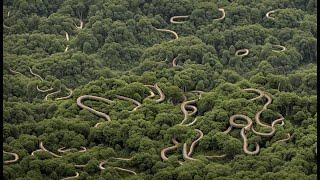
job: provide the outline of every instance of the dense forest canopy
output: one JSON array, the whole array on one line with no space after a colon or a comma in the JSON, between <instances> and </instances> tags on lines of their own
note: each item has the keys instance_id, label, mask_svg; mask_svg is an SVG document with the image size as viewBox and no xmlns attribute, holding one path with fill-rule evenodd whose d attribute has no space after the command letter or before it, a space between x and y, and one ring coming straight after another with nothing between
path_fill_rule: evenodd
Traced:
<instances>
[{"instance_id":1,"label":"dense forest canopy","mask_svg":"<svg viewBox=\"0 0 320 180\"><path fill-rule=\"evenodd\" d=\"M4 179L161 179L312 179L316 179L317 165L317 90L316 60L317 56L317 0L137 0L3 0L3 175Z\"/></svg>"}]
</instances>

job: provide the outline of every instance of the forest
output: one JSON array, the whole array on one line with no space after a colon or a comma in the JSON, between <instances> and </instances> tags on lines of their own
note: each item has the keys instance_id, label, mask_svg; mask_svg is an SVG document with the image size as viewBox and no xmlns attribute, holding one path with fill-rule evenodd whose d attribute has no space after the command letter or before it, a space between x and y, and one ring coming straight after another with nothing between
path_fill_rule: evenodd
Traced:
<instances>
[{"instance_id":1,"label":"forest","mask_svg":"<svg viewBox=\"0 0 320 180\"><path fill-rule=\"evenodd\" d=\"M254 179L269 180L283 179L302 180L317 180L317 0L11 0L3 0L3 178L7 180L63 180L70 179L107 180L120 179L147 180L212 180Z\"/></svg>"}]
</instances>

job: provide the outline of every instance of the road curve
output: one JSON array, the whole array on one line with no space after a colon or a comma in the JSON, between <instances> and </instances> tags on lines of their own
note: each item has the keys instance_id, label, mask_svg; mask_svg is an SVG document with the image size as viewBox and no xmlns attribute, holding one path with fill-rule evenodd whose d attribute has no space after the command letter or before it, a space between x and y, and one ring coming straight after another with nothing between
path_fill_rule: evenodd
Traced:
<instances>
[{"instance_id":1,"label":"road curve","mask_svg":"<svg viewBox=\"0 0 320 180\"><path fill-rule=\"evenodd\" d=\"M33 72L31 68L29 67L28 67L31 74L37 77L42 81L43 81L43 78L39 75Z\"/></svg>"},{"instance_id":2,"label":"road curve","mask_svg":"<svg viewBox=\"0 0 320 180\"><path fill-rule=\"evenodd\" d=\"M94 128L99 128L97 127L105 122L99 122L95 124Z\"/></svg>"},{"instance_id":3,"label":"road curve","mask_svg":"<svg viewBox=\"0 0 320 180\"><path fill-rule=\"evenodd\" d=\"M131 173L135 175L136 175L136 172L135 172L131 170L118 167L112 167L112 168L123 171ZM105 170L104 166L103 168L104 164L108 163L107 162L107 159L106 161L101 161L103 162L99 163L99 169L101 170Z\"/></svg>"},{"instance_id":4,"label":"road curve","mask_svg":"<svg viewBox=\"0 0 320 180\"><path fill-rule=\"evenodd\" d=\"M229 120L229 122L232 127L239 128L246 128L244 129L249 130L253 124L252 119L247 116L240 114L235 114L237 115L232 115ZM243 119L247 121L247 124L241 124L235 123L236 118L237 119Z\"/></svg>"},{"instance_id":5,"label":"road curve","mask_svg":"<svg viewBox=\"0 0 320 180\"><path fill-rule=\"evenodd\" d=\"M77 171L75 176L73 176L60 179L63 180L67 180L77 178L79 177L79 173Z\"/></svg>"},{"instance_id":6,"label":"road curve","mask_svg":"<svg viewBox=\"0 0 320 180\"><path fill-rule=\"evenodd\" d=\"M185 109L189 110L193 110L192 111L191 113L188 113L188 116L190 116L194 115L197 111L197 107L192 105L187 105L189 104L185 105Z\"/></svg>"},{"instance_id":7,"label":"road curve","mask_svg":"<svg viewBox=\"0 0 320 180\"><path fill-rule=\"evenodd\" d=\"M135 111L143 105L139 102L131 98L119 95L114 95L119 99L129 101L135 104L137 106L130 112L134 112Z\"/></svg>"},{"instance_id":8,"label":"road curve","mask_svg":"<svg viewBox=\"0 0 320 180\"><path fill-rule=\"evenodd\" d=\"M40 152L44 150L41 149L38 149L34 151L31 153L31 156L34 156L36 152Z\"/></svg>"},{"instance_id":9,"label":"road curve","mask_svg":"<svg viewBox=\"0 0 320 180\"><path fill-rule=\"evenodd\" d=\"M65 149L65 147L62 147L57 150L57 151L62 153L66 153L72 151L77 151L77 150L78 149L74 148ZM84 147L82 146L79 148L83 149L78 151L78 152L84 152L88 150Z\"/></svg>"},{"instance_id":10,"label":"road curve","mask_svg":"<svg viewBox=\"0 0 320 180\"><path fill-rule=\"evenodd\" d=\"M155 97L155 93L151 90L149 91L150 95L145 98L151 98Z\"/></svg>"},{"instance_id":11,"label":"road curve","mask_svg":"<svg viewBox=\"0 0 320 180\"><path fill-rule=\"evenodd\" d=\"M102 101L106 103L110 103L110 104L114 102L108 99L96 96L88 95L84 95L77 98L77 104L80 108L85 109L92 113L96 115L104 118L108 121L111 121L110 116L106 114L93 109L94 108L91 108L83 104L82 101L87 99L91 100Z\"/></svg>"},{"instance_id":12,"label":"road curve","mask_svg":"<svg viewBox=\"0 0 320 180\"><path fill-rule=\"evenodd\" d=\"M243 139L243 150L246 154L253 155L258 154L260 150L260 147L258 143L255 143L256 147L255 151L249 151L248 149L248 145L247 138L245 132L250 130L252 127L253 123L251 119L247 116L239 114L237 114L230 117L229 122L231 126L231 127L240 128L241 128L240 134ZM247 123L246 125L242 124L239 124L235 123L235 120L238 118L243 119L247 121ZM228 128L228 132L232 129Z\"/></svg>"},{"instance_id":13,"label":"road curve","mask_svg":"<svg viewBox=\"0 0 320 180\"><path fill-rule=\"evenodd\" d=\"M242 90L246 92L252 92L260 94L258 95L260 96L251 99L248 101L253 101L257 99L260 99L264 97L264 92L258 89L252 88L247 88Z\"/></svg>"},{"instance_id":14,"label":"road curve","mask_svg":"<svg viewBox=\"0 0 320 180\"><path fill-rule=\"evenodd\" d=\"M165 95L158 85L157 82L154 86L160 96L160 98L155 101L158 103L159 103L165 100Z\"/></svg>"},{"instance_id":15,"label":"road curve","mask_svg":"<svg viewBox=\"0 0 320 180\"><path fill-rule=\"evenodd\" d=\"M187 124L186 125L186 126L190 126L194 124L196 121L197 123L197 116L191 123Z\"/></svg>"},{"instance_id":16,"label":"road curve","mask_svg":"<svg viewBox=\"0 0 320 180\"><path fill-rule=\"evenodd\" d=\"M11 160L4 161L4 164L10 164L18 161L19 159L19 158L18 154L11 152L7 152L3 150L4 155L5 154L8 154L14 156L14 158L15 159Z\"/></svg>"},{"instance_id":17,"label":"road curve","mask_svg":"<svg viewBox=\"0 0 320 180\"><path fill-rule=\"evenodd\" d=\"M179 142L174 138L172 138L172 142L174 143L174 146L168 147L161 150L161 157L163 161L164 161L168 160L168 156L167 158L166 154L169 150L170 151L177 149L179 146Z\"/></svg>"},{"instance_id":18,"label":"road curve","mask_svg":"<svg viewBox=\"0 0 320 180\"><path fill-rule=\"evenodd\" d=\"M247 56L249 54L249 50L247 49L239 49L241 50L237 50L235 54L236 56L241 57ZM242 54L238 55L240 54L238 53L244 53Z\"/></svg>"},{"instance_id":19,"label":"road curve","mask_svg":"<svg viewBox=\"0 0 320 180\"><path fill-rule=\"evenodd\" d=\"M275 142L276 143L285 142L290 140L291 138L290 134L289 133L285 134L287 135L287 138L281 139Z\"/></svg>"},{"instance_id":20,"label":"road curve","mask_svg":"<svg viewBox=\"0 0 320 180\"><path fill-rule=\"evenodd\" d=\"M177 64L177 60L178 56L176 57L172 60L172 66L175 67L177 66L176 62Z\"/></svg>"},{"instance_id":21,"label":"road curve","mask_svg":"<svg viewBox=\"0 0 320 180\"><path fill-rule=\"evenodd\" d=\"M158 31L163 32L168 32L174 35L175 39L178 39L179 38L177 33L174 31L167 29L162 29L154 28Z\"/></svg>"},{"instance_id":22,"label":"road curve","mask_svg":"<svg viewBox=\"0 0 320 180\"><path fill-rule=\"evenodd\" d=\"M184 118L180 124L181 125L182 125L186 122L184 121L187 121L188 117L188 112L185 108L186 105L193 104L197 101L195 100L189 100L191 101L186 101L182 102L180 107L182 112L183 112L184 116Z\"/></svg>"},{"instance_id":23,"label":"road curve","mask_svg":"<svg viewBox=\"0 0 320 180\"><path fill-rule=\"evenodd\" d=\"M272 128L270 125L262 123L260 119L261 113L267 109L263 109L259 111L258 111L255 116L255 120L257 124L259 124L261 126L269 128Z\"/></svg>"},{"instance_id":24,"label":"road curve","mask_svg":"<svg viewBox=\"0 0 320 180\"><path fill-rule=\"evenodd\" d=\"M75 23L74 24L77 30L79 30L83 29L83 26L84 24L82 20L78 20L80 21L80 26L76 26L78 25Z\"/></svg>"},{"instance_id":25,"label":"road curve","mask_svg":"<svg viewBox=\"0 0 320 180\"><path fill-rule=\"evenodd\" d=\"M265 133L257 132L252 125L252 129L253 133L256 133L254 134L266 137L270 137L274 135L276 130L275 127L276 124L281 122L285 119L283 117L279 117L281 118L275 120L275 121L272 122L271 128L271 132Z\"/></svg>"},{"instance_id":26,"label":"road curve","mask_svg":"<svg viewBox=\"0 0 320 180\"><path fill-rule=\"evenodd\" d=\"M266 17L267 19L271 19L274 20L275 18L270 16L271 14L276 12L277 11L279 10L277 8L276 10L272 10L266 13Z\"/></svg>"},{"instance_id":27,"label":"road curve","mask_svg":"<svg viewBox=\"0 0 320 180\"><path fill-rule=\"evenodd\" d=\"M244 127L243 129L242 127L240 134L243 139L243 149L245 153L251 155L255 155L259 153L260 149L260 147L258 143L255 143L256 149L253 151L249 151L248 148L248 144L246 134L245 135L246 128ZM247 127L251 128L249 126L245 126Z\"/></svg>"},{"instance_id":28,"label":"road curve","mask_svg":"<svg viewBox=\"0 0 320 180\"><path fill-rule=\"evenodd\" d=\"M265 98L266 97L267 98L267 102L266 103L263 107L262 110L258 111L255 115L255 119L256 123L260 125L261 126L269 128L273 128L269 125L265 124L261 122L260 117L262 112L266 110L267 110L268 104L269 106L272 102L272 99L269 95L264 92L263 94Z\"/></svg>"},{"instance_id":29,"label":"road curve","mask_svg":"<svg viewBox=\"0 0 320 180\"><path fill-rule=\"evenodd\" d=\"M42 150L49 153L50 154L55 157L59 158L63 157L61 156L56 154L48 150L43 146L43 142L41 141L39 146L41 149Z\"/></svg>"},{"instance_id":30,"label":"road curve","mask_svg":"<svg viewBox=\"0 0 320 180\"><path fill-rule=\"evenodd\" d=\"M61 87L60 89L54 92L47 94L44 99L46 101L48 101L48 97L51 96L52 96L61 92Z\"/></svg>"},{"instance_id":31,"label":"road curve","mask_svg":"<svg viewBox=\"0 0 320 180\"><path fill-rule=\"evenodd\" d=\"M196 140L192 142L191 146L190 147L189 151L187 155L190 157L192 154L195 146L203 137L203 132L200 130L199 129L195 129L195 130L198 134L198 136Z\"/></svg>"},{"instance_id":32,"label":"road curve","mask_svg":"<svg viewBox=\"0 0 320 180\"><path fill-rule=\"evenodd\" d=\"M232 126L229 126L226 130L221 133L227 134L232 130Z\"/></svg>"},{"instance_id":33,"label":"road curve","mask_svg":"<svg viewBox=\"0 0 320 180\"><path fill-rule=\"evenodd\" d=\"M191 158L188 154L187 151L188 151L187 148L187 143L184 143L183 146L183 159L187 161L187 160L198 161L198 159Z\"/></svg>"},{"instance_id":34,"label":"road curve","mask_svg":"<svg viewBox=\"0 0 320 180\"><path fill-rule=\"evenodd\" d=\"M62 97L57 98L54 100L63 100L71 98L73 94L73 90L68 88L65 88L69 91L69 95Z\"/></svg>"},{"instance_id":35,"label":"road curve","mask_svg":"<svg viewBox=\"0 0 320 180\"><path fill-rule=\"evenodd\" d=\"M38 85L36 86L38 87L36 87L38 91L43 93L48 92L54 89L52 86L51 88L44 90L40 89Z\"/></svg>"},{"instance_id":36,"label":"road curve","mask_svg":"<svg viewBox=\"0 0 320 180\"><path fill-rule=\"evenodd\" d=\"M271 96L269 96L265 91L264 93L264 97L268 98L267 99L267 101L263 108L263 109L267 109L267 105L268 106L272 103L272 99Z\"/></svg>"},{"instance_id":37,"label":"road curve","mask_svg":"<svg viewBox=\"0 0 320 180\"><path fill-rule=\"evenodd\" d=\"M286 50L286 47L281 45L273 45L274 47L281 48L281 50L271 50L274 52L282 52Z\"/></svg>"},{"instance_id":38,"label":"road curve","mask_svg":"<svg viewBox=\"0 0 320 180\"><path fill-rule=\"evenodd\" d=\"M224 9L222 8L217 9L222 13L222 16L219 18L213 20L223 20L224 19L226 14Z\"/></svg>"},{"instance_id":39,"label":"road curve","mask_svg":"<svg viewBox=\"0 0 320 180\"><path fill-rule=\"evenodd\" d=\"M170 18L170 23L177 24L181 24L187 22L185 21L174 21L177 19L184 19L190 17L188 16L174 16Z\"/></svg>"}]
</instances>

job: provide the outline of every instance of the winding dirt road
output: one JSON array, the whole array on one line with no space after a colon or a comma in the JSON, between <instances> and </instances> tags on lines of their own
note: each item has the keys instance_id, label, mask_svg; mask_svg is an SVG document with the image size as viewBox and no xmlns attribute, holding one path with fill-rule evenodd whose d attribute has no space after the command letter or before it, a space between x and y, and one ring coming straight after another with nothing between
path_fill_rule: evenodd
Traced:
<instances>
[{"instance_id":1,"label":"winding dirt road","mask_svg":"<svg viewBox=\"0 0 320 180\"><path fill-rule=\"evenodd\" d=\"M159 103L165 100L165 95L158 85L157 82L154 86L160 96L160 98L155 101L158 103Z\"/></svg>"},{"instance_id":2,"label":"winding dirt road","mask_svg":"<svg viewBox=\"0 0 320 180\"><path fill-rule=\"evenodd\" d=\"M197 116L191 123L184 125L186 126L190 126L197 122Z\"/></svg>"},{"instance_id":3,"label":"winding dirt road","mask_svg":"<svg viewBox=\"0 0 320 180\"><path fill-rule=\"evenodd\" d=\"M77 30L79 30L83 29L84 23L82 20L78 20L80 21L80 26L76 26L78 25L75 23L74 24Z\"/></svg>"},{"instance_id":4,"label":"winding dirt road","mask_svg":"<svg viewBox=\"0 0 320 180\"><path fill-rule=\"evenodd\" d=\"M184 101L183 104L182 102L180 107L182 112L183 112L184 116L184 118L180 124L181 125L183 125L187 120L189 116L189 114L185 107L187 106L185 105L188 105L196 103L196 100L192 100L188 101Z\"/></svg>"},{"instance_id":5,"label":"winding dirt road","mask_svg":"<svg viewBox=\"0 0 320 180\"><path fill-rule=\"evenodd\" d=\"M18 161L19 159L19 158L18 154L11 152L7 152L3 150L4 155L5 154L8 154L14 156L14 158L15 159L11 160L4 161L4 164L10 164Z\"/></svg>"},{"instance_id":6,"label":"winding dirt road","mask_svg":"<svg viewBox=\"0 0 320 180\"><path fill-rule=\"evenodd\" d=\"M263 107L262 110L258 111L255 116L255 120L258 125L272 129L273 129L273 127L269 125L265 124L261 122L260 117L262 113L263 112L268 109L266 108L272 103L272 99L271 96L270 96L266 93L258 89L250 88L247 89L244 89L244 91L249 92L255 92L259 94L259 96L255 98L249 100L252 100L250 101L254 100L259 99L264 97L267 98L267 101ZM285 119L281 116L282 121ZM278 121L277 121L275 122L280 122Z\"/></svg>"},{"instance_id":7,"label":"winding dirt road","mask_svg":"<svg viewBox=\"0 0 320 180\"><path fill-rule=\"evenodd\" d=\"M260 149L260 147L258 143L255 143L256 149L253 151L249 151L248 149L248 145L247 138L245 132L246 134L246 128L250 128L247 126L243 128L242 128L240 133L242 138L243 138L243 149L245 153L251 155L255 155L259 153Z\"/></svg>"},{"instance_id":8,"label":"winding dirt road","mask_svg":"<svg viewBox=\"0 0 320 180\"><path fill-rule=\"evenodd\" d=\"M249 50L247 49L239 49L241 50L237 50L235 54L236 56L241 57L247 56L249 54ZM239 54L242 53L244 54Z\"/></svg>"},{"instance_id":9,"label":"winding dirt road","mask_svg":"<svg viewBox=\"0 0 320 180\"><path fill-rule=\"evenodd\" d=\"M281 139L275 142L275 143L286 142L290 140L291 139L291 135L289 133L285 134L287 135L287 138Z\"/></svg>"},{"instance_id":10,"label":"winding dirt road","mask_svg":"<svg viewBox=\"0 0 320 180\"><path fill-rule=\"evenodd\" d=\"M177 33L174 31L167 29L162 29L154 28L158 31L163 32L168 32L174 35L175 39L178 39L179 38Z\"/></svg>"},{"instance_id":11,"label":"winding dirt road","mask_svg":"<svg viewBox=\"0 0 320 180\"><path fill-rule=\"evenodd\" d=\"M135 171L123 168L117 167L112 167L112 168L122 171L134 174L134 175L138 175L137 174ZM107 162L107 159L106 161L102 161L99 165L99 169L101 170L105 170L104 166L103 168L104 164L108 163ZM128 158L112 158L118 160L123 160L128 161L132 160L132 158L126 159Z\"/></svg>"},{"instance_id":12,"label":"winding dirt road","mask_svg":"<svg viewBox=\"0 0 320 180\"><path fill-rule=\"evenodd\" d=\"M53 156L59 158L63 157L61 156L56 154L48 150L43 146L43 142L40 142L39 146L41 150L47 152Z\"/></svg>"},{"instance_id":13,"label":"winding dirt road","mask_svg":"<svg viewBox=\"0 0 320 180\"><path fill-rule=\"evenodd\" d=\"M172 60L172 66L175 67L177 66L176 62L177 64L177 60L178 56L176 57Z\"/></svg>"},{"instance_id":14,"label":"winding dirt road","mask_svg":"<svg viewBox=\"0 0 320 180\"><path fill-rule=\"evenodd\" d=\"M270 16L271 14L276 12L277 11L279 10L277 8L276 10L272 10L266 13L266 18L269 19L274 20L275 18Z\"/></svg>"},{"instance_id":15,"label":"winding dirt road","mask_svg":"<svg viewBox=\"0 0 320 180\"><path fill-rule=\"evenodd\" d=\"M205 157L210 160L218 158L224 158L228 155L224 154L221 154L223 155L219 155L205 156Z\"/></svg>"},{"instance_id":16,"label":"winding dirt road","mask_svg":"<svg viewBox=\"0 0 320 180\"><path fill-rule=\"evenodd\" d=\"M63 100L71 98L73 94L73 90L68 88L65 88L69 91L69 95L62 97L57 98L54 100Z\"/></svg>"},{"instance_id":17,"label":"winding dirt road","mask_svg":"<svg viewBox=\"0 0 320 180\"><path fill-rule=\"evenodd\" d=\"M175 138L172 138L172 142L174 143L174 146L168 147L161 150L161 157L163 161L164 161L168 160L168 156L167 158L166 154L169 150L170 151L174 150L178 148L180 144Z\"/></svg>"},{"instance_id":18,"label":"winding dirt road","mask_svg":"<svg viewBox=\"0 0 320 180\"><path fill-rule=\"evenodd\" d=\"M34 156L36 152L42 152L44 150L40 149L38 149L34 151L31 153L31 156Z\"/></svg>"},{"instance_id":19,"label":"winding dirt road","mask_svg":"<svg viewBox=\"0 0 320 180\"><path fill-rule=\"evenodd\" d=\"M143 105L139 102L131 98L119 95L114 95L119 99L129 101L135 104L137 106L130 112L134 112L135 111Z\"/></svg>"},{"instance_id":20,"label":"winding dirt road","mask_svg":"<svg viewBox=\"0 0 320 180\"><path fill-rule=\"evenodd\" d=\"M103 102L111 104L114 103L114 102L108 99L96 96L88 95L84 95L77 98L77 104L80 108L85 109L92 113L96 115L104 118L108 121L112 121L111 120L110 116L106 114L93 109L94 108L91 108L87 106L82 103L83 100L90 100L103 101Z\"/></svg>"},{"instance_id":21,"label":"winding dirt road","mask_svg":"<svg viewBox=\"0 0 320 180\"><path fill-rule=\"evenodd\" d=\"M276 120L272 122L271 128L271 132L266 133L258 132L253 128L255 127L252 127L253 134L254 133L256 133L254 134L266 137L270 137L274 135L276 130L275 127L276 124L282 122L283 122L284 118L282 117L278 118L280 119L276 119Z\"/></svg>"},{"instance_id":22,"label":"winding dirt road","mask_svg":"<svg viewBox=\"0 0 320 180\"><path fill-rule=\"evenodd\" d=\"M31 74L37 77L42 81L44 81L42 77L39 75L33 72L31 68L29 67L28 67Z\"/></svg>"},{"instance_id":23,"label":"winding dirt road","mask_svg":"<svg viewBox=\"0 0 320 180\"><path fill-rule=\"evenodd\" d=\"M254 134L267 137L270 137L274 135L276 130L275 125L281 122L281 126L285 125L284 124L284 118L281 114L279 118L273 121L271 125L265 124L261 122L260 117L262 112L265 111L272 102L272 98L267 93L255 88L246 88L248 89L243 89L243 91L248 92L253 92L259 94L259 96L251 99L249 100L251 101L263 98L264 96L267 100L267 101L263 107L262 110L258 111L255 115L255 122L259 125L263 127L271 128L271 132L266 133L258 132L254 129L252 120L248 116L237 114L230 117L229 121L230 125L227 130L226 130L222 133L228 134L232 129L233 128L241 128L241 130L240 134L243 140L243 149L246 154L253 155L258 154L260 150L260 147L258 143L255 143L256 149L253 151L249 151L248 148L248 144L246 135L246 131L252 130ZM237 119L243 119L247 121L247 124L239 124L234 121ZM284 139L285 142L288 139Z\"/></svg>"},{"instance_id":24,"label":"winding dirt road","mask_svg":"<svg viewBox=\"0 0 320 180\"><path fill-rule=\"evenodd\" d=\"M44 90L40 89L38 85L36 86L38 87L36 87L39 92L43 93L48 92L54 89L54 88L51 87L51 88ZM31 68L29 67L28 67L31 74L35 76L41 80L42 81L44 81L44 79L39 75L33 72ZM47 102L46 98L45 99Z\"/></svg>"},{"instance_id":25,"label":"winding dirt road","mask_svg":"<svg viewBox=\"0 0 320 180\"><path fill-rule=\"evenodd\" d=\"M192 105L187 104L185 107L186 110L192 110L191 113L188 113L188 116L190 116L194 115L197 111L197 107Z\"/></svg>"},{"instance_id":26,"label":"winding dirt road","mask_svg":"<svg viewBox=\"0 0 320 180\"><path fill-rule=\"evenodd\" d=\"M176 21L176 19L185 19L190 17L188 16L172 16L170 19L170 23L175 24L181 24L187 22L185 21ZM224 8L220 8L218 9L222 14L223 15L219 18L213 19L214 20L223 20L225 18L226 14Z\"/></svg>"},{"instance_id":27,"label":"winding dirt road","mask_svg":"<svg viewBox=\"0 0 320 180\"><path fill-rule=\"evenodd\" d=\"M232 115L229 120L230 125L235 128L246 128L246 130L248 130L252 127L253 123L253 121L248 116L240 114L235 114L237 115ZM239 124L234 121L237 119L243 119L247 121L247 124Z\"/></svg>"},{"instance_id":28,"label":"winding dirt road","mask_svg":"<svg viewBox=\"0 0 320 180\"><path fill-rule=\"evenodd\" d=\"M282 50L271 50L274 52L282 52L286 50L286 47L281 45L273 45L273 47L279 48Z\"/></svg>"},{"instance_id":29,"label":"winding dirt road","mask_svg":"<svg viewBox=\"0 0 320 180\"><path fill-rule=\"evenodd\" d=\"M247 88L242 90L246 92L252 92L260 94L258 95L260 96L251 99L248 101L252 101L263 98L264 96L264 92L258 89L252 88Z\"/></svg>"},{"instance_id":30,"label":"winding dirt road","mask_svg":"<svg viewBox=\"0 0 320 180\"><path fill-rule=\"evenodd\" d=\"M67 153L71 151L77 151L77 150L78 149L74 148L65 149L65 147L62 147L60 148L56 151L63 153ZM80 148L83 149L78 151L78 152L86 152L87 151L86 147L81 146Z\"/></svg>"},{"instance_id":31,"label":"winding dirt road","mask_svg":"<svg viewBox=\"0 0 320 180\"><path fill-rule=\"evenodd\" d=\"M213 20L223 20L225 18L226 14L224 9L222 8L217 9L222 13L222 16L219 18Z\"/></svg>"},{"instance_id":32,"label":"winding dirt road","mask_svg":"<svg viewBox=\"0 0 320 180\"><path fill-rule=\"evenodd\" d=\"M246 154L253 155L258 154L260 150L260 147L258 143L255 143L256 148L255 151L249 151L248 148L248 144L247 140L246 131L249 131L251 128L253 124L252 119L247 116L239 114L237 114L232 116L231 116L229 120L230 125L235 128L241 128L240 134L243 140L243 150ZM237 119L243 119L247 121L247 124L239 124L234 121Z\"/></svg>"},{"instance_id":33,"label":"winding dirt road","mask_svg":"<svg viewBox=\"0 0 320 180\"><path fill-rule=\"evenodd\" d=\"M198 159L195 159L189 156L187 152L188 150L187 143L184 143L183 146L183 158L185 161L189 160L194 161L198 161Z\"/></svg>"},{"instance_id":34,"label":"winding dirt road","mask_svg":"<svg viewBox=\"0 0 320 180\"><path fill-rule=\"evenodd\" d=\"M47 94L44 99L46 101L48 101L48 97L52 96L61 92L61 87L60 89L54 92Z\"/></svg>"},{"instance_id":35,"label":"winding dirt road","mask_svg":"<svg viewBox=\"0 0 320 180\"><path fill-rule=\"evenodd\" d=\"M149 91L150 95L145 98L151 98L155 97L155 93L151 90Z\"/></svg>"},{"instance_id":36,"label":"winding dirt road","mask_svg":"<svg viewBox=\"0 0 320 180\"><path fill-rule=\"evenodd\" d=\"M42 150L49 153L50 154L55 157L59 158L63 157L61 156L56 154L48 150L43 146L43 142L41 141L39 146L41 150Z\"/></svg>"},{"instance_id":37,"label":"winding dirt road","mask_svg":"<svg viewBox=\"0 0 320 180\"><path fill-rule=\"evenodd\" d=\"M48 92L54 89L54 88L51 87L51 88L44 90L40 89L38 85L36 86L38 87L36 87L38 91L43 93Z\"/></svg>"},{"instance_id":38,"label":"winding dirt road","mask_svg":"<svg viewBox=\"0 0 320 180\"><path fill-rule=\"evenodd\" d=\"M147 87L151 89L151 91L149 91L151 95L146 98L150 98L155 96L155 95L152 90L153 89L157 91L157 93L160 97L159 99L155 100L158 104L159 103L165 100L165 95L162 90L161 90L157 84L157 83L154 85L145 85L143 86Z\"/></svg>"},{"instance_id":39,"label":"winding dirt road","mask_svg":"<svg viewBox=\"0 0 320 180\"><path fill-rule=\"evenodd\" d=\"M79 173L77 171L75 176L73 176L60 179L63 180L67 180L77 178L79 177Z\"/></svg>"},{"instance_id":40,"label":"winding dirt road","mask_svg":"<svg viewBox=\"0 0 320 180\"><path fill-rule=\"evenodd\" d=\"M170 18L170 22L174 24L181 24L187 22L185 21L174 21L177 19L185 19L189 17L190 16L174 16Z\"/></svg>"},{"instance_id":41,"label":"winding dirt road","mask_svg":"<svg viewBox=\"0 0 320 180\"><path fill-rule=\"evenodd\" d=\"M196 140L192 142L191 146L190 147L189 151L187 155L190 157L192 154L195 146L203 137L203 132L200 130L199 129L195 129L195 130L198 134L198 136Z\"/></svg>"}]
</instances>

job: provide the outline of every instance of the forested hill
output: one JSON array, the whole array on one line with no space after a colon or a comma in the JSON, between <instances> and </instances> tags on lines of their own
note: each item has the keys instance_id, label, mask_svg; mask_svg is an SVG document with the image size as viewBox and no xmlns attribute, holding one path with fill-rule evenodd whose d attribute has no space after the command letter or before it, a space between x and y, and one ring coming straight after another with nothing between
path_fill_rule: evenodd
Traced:
<instances>
[{"instance_id":1,"label":"forested hill","mask_svg":"<svg viewBox=\"0 0 320 180\"><path fill-rule=\"evenodd\" d=\"M117 0L3 0L3 175L4 179L30 180L87 179L91 180L136 179L154 180L229 179L291 179L316 180L317 134L317 76L316 72L317 44L317 0Z\"/></svg>"}]
</instances>

